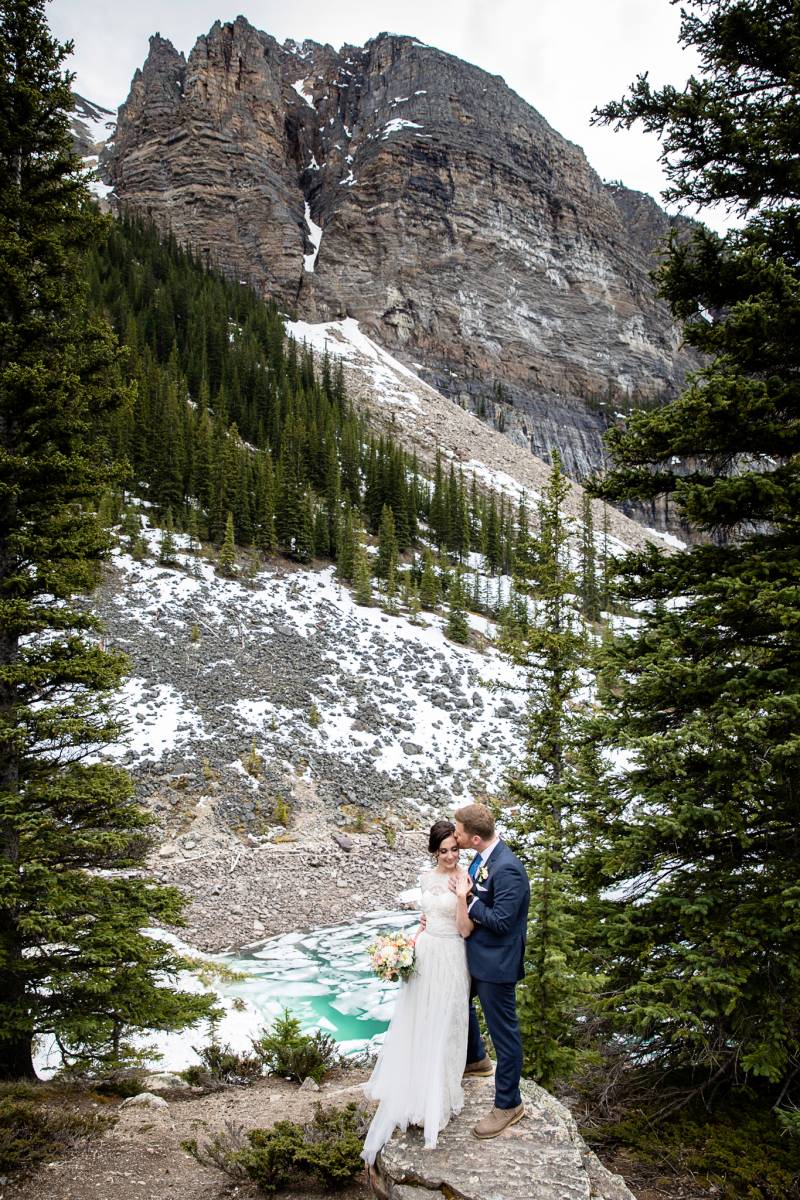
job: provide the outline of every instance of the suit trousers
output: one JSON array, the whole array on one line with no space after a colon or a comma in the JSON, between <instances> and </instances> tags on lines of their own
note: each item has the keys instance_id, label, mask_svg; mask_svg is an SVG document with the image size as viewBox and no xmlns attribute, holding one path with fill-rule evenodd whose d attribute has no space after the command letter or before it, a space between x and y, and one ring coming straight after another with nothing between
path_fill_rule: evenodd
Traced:
<instances>
[{"instance_id":1,"label":"suit trousers","mask_svg":"<svg viewBox=\"0 0 800 1200\"><path fill-rule=\"evenodd\" d=\"M523 1058L521 1039L515 1001L515 982L496 982L474 979L471 983L467 1056L467 1062L480 1061L486 1053L473 1002L476 996L480 1001L486 1023L496 1054L495 1093L495 1106L501 1110L518 1106L522 1102L519 1087Z\"/></svg>"}]
</instances>

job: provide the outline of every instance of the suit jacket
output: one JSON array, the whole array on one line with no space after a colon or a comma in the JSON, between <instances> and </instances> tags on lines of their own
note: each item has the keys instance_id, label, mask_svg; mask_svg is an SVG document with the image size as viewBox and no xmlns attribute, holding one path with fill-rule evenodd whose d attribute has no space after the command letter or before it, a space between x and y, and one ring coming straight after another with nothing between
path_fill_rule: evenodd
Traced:
<instances>
[{"instance_id":1,"label":"suit jacket","mask_svg":"<svg viewBox=\"0 0 800 1200\"><path fill-rule=\"evenodd\" d=\"M477 897L469 907L469 916L476 926L466 941L467 961L472 978L494 982L516 982L524 977L524 958L528 911L530 900L530 886L524 866L504 842L500 841L492 852L486 865L486 879L474 881L472 895Z\"/></svg>"}]
</instances>

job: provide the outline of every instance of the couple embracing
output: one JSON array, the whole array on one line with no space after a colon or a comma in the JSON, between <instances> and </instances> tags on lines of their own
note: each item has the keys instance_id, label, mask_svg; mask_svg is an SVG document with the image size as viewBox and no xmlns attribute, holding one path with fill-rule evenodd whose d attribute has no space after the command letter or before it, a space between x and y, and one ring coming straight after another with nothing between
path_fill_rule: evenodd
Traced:
<instances>
[{"instance_id":1,"label":"couple embracing","mask_svg":"<svg viewBox=\"0 0 800 1200\"><path fill-rule=\"evenodd\" d=\"M519 1088L522 1051L515 1001L515 985L524 975L524 953L530 890L525 868L505 843L496 836L493 815L484 805L472 804L455 811L454 821L438 820L430 830L429 850L436 865L421 878L423 918L416 944L415 972L401 987L393 1017L365 1094L380 1101L365 1140L363 1156L369 1165L397 1127L422 1126L427 1149L435 1147L438 1134L463 1105L462 1078L491 1075L493 1066L483 1044L473 1001L478 997L497 1058L494 1106L472 1131L480 1139L493 1138L525 1115ZM468 871L459 866L460 850L476 851Z\"/></svg>"}]
</instances>

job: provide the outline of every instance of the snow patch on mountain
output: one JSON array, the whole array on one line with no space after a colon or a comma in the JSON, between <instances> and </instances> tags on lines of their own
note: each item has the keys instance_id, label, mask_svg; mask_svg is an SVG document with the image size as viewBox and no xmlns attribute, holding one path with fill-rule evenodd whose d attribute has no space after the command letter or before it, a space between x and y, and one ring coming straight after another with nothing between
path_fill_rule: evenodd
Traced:
<instances>
[{"instance_id":1,"label":"snow patch on mountain","mask_svg":"<svg viewBox=\"0 0 800 1200\"><path fill-rule=\"evenodd\" d=\"M483 652L448 641L442 616L428 613L419 624L356 604L349 590L337 581L333 569L297 571L268 567L246 582L218 577L210 563L185 552L186 540L177 535L181 562L178 570L117 553L114 557L115 584L101 611L109 639L132 658L132 675L116 695L117 706L127 733L118 746L99 751L135 769L156 761L175 771L208 756L228 772L253 746L264 760L288 772L298 766L334 800L350 799L383 812L390 795L401 808L441 811L475 788L501 791L506 771L522 755L523 674L489 644ZM144 534L154 555L161 535L150 527Z\"/></svg>"},{"instance_id":2,"label":"snow patch on mountain","mask_svg":"<svg viewBox=\"0 0 800 1200\"><path fill-rule=\"evenodd\" d=\"M304 217L308 231L308 237L313 247L312 251L304 255L304 270L313 274L322 238L323 230L312 218L309 203L306 201L304 205Z\"/></svg>"}]
</instances>

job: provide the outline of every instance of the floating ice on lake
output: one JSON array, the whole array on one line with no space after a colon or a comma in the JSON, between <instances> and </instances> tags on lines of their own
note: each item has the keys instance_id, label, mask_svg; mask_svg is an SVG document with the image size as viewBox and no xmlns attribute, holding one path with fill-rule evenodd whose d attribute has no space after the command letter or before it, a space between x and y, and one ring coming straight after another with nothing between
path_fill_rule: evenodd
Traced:
<instances>
[{"instance_id":1,"label":"floating ice on lake","mask_svg":"<svg viewBox=\"0 0 800 1200\"><path fill-rule=\"evenodd\" d=\"M245 999L249 1007L265 1015L269 1020L286 1006L298 1019L304 1032L322 1028L336 1039L344 1053L362 1052L381 1038L391 1017L398 985L379 980L373 973L365 950L379 931L414 927L417 914L388 910L370 914L359 922L280 936L259 944L257 949L246 949L223 957L232 968L245 974L245 979L220 986L221 994Z\"/></svg>"}]
</instances>

